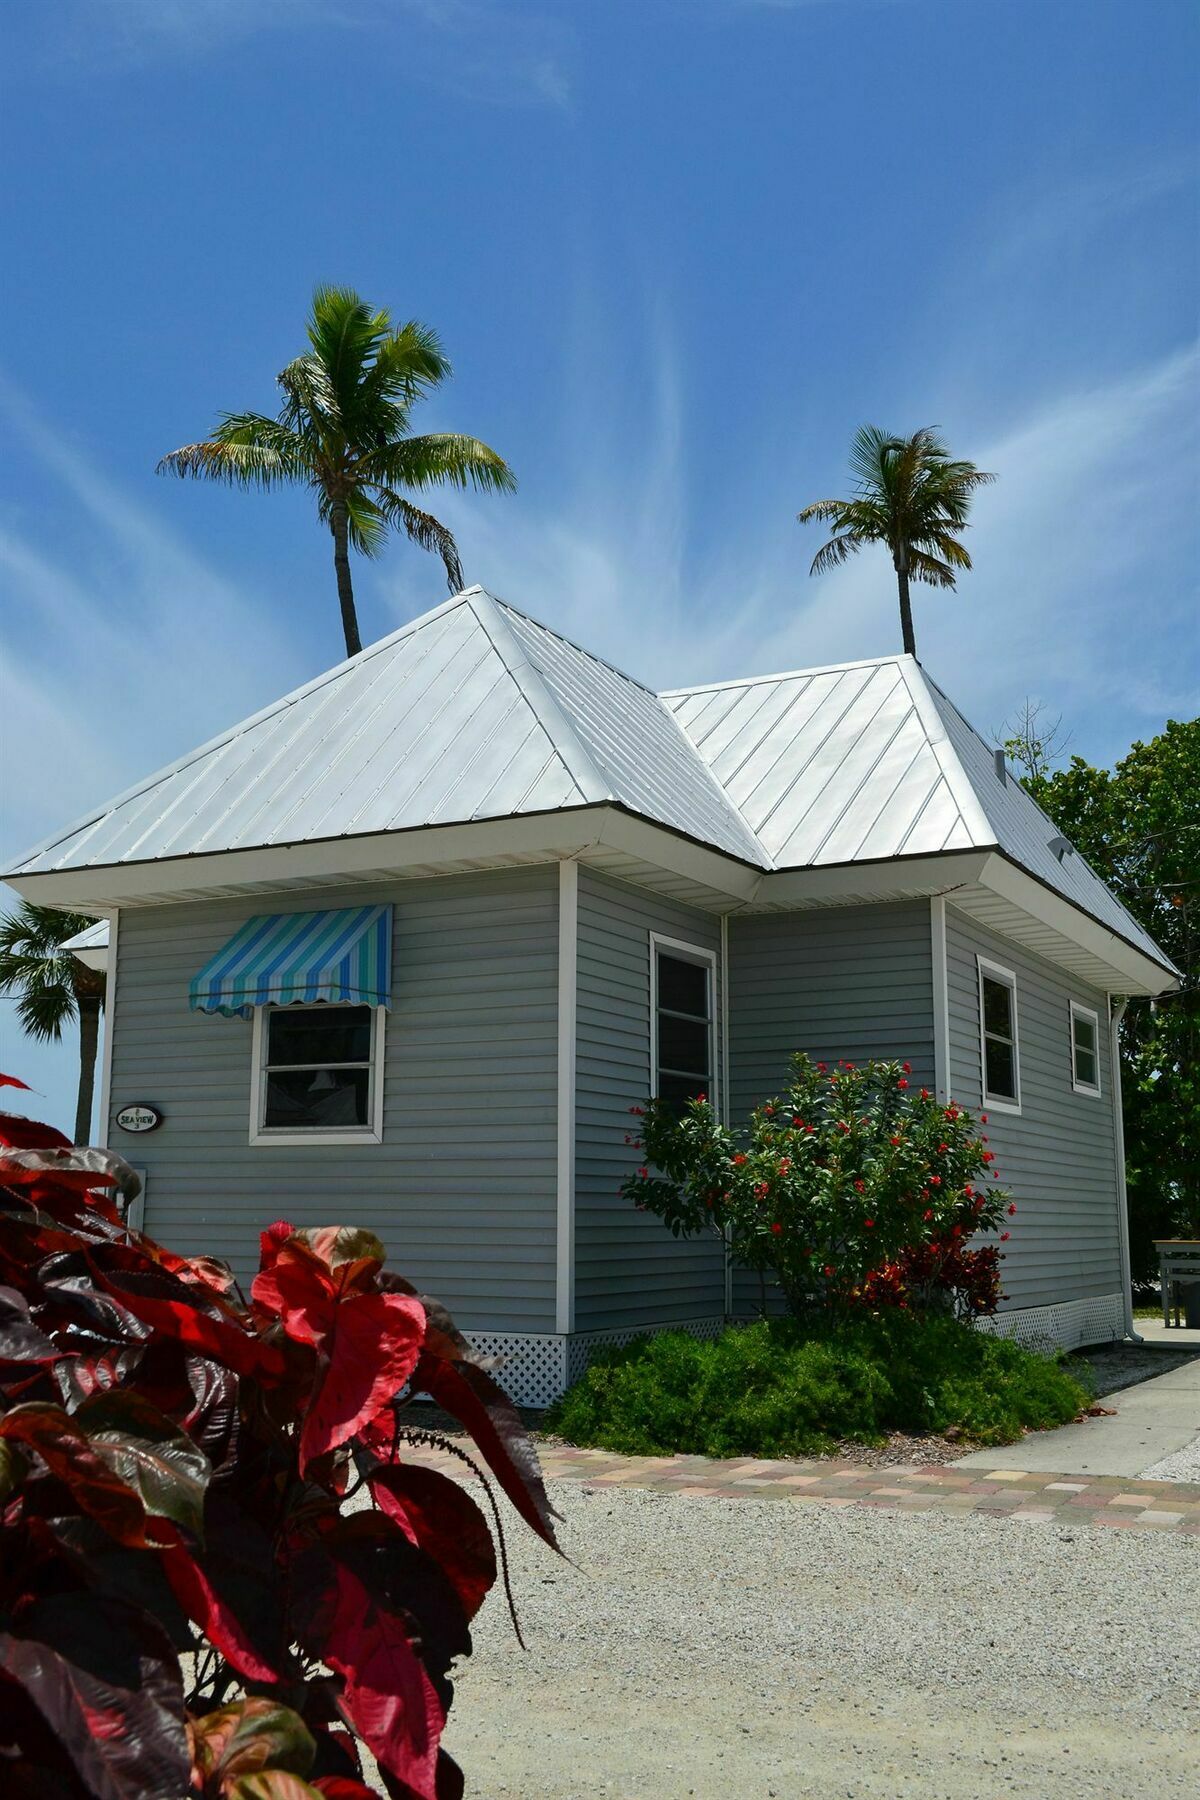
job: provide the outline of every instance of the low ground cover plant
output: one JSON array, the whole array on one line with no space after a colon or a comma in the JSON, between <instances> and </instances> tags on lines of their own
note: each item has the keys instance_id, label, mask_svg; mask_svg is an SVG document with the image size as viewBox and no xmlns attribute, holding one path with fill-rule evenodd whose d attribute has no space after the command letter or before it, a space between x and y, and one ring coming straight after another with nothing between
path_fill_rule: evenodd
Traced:
<instances>
[{"instance_id":1,"label":"low ground cover plant","mask_svg":"<svg viewBox=\"0 0 1200 1800\"><path fill-rule=\"evenodd\" d=\"M893 1431L914 1435L952 1431L981 1444L1011 1443L1027 1429L1055 1426L1075 1418L1092 1396L1055 1354L1041 1354L945 1315L924 1316L893 1311L835 1315L802 1323L785 1318L730 1327L715 1341L702 1341L684 1332L665 1332L595 1354L586 1373L548 1413L545 1425L574 1443L626 1454L692 1453L718 1457L745 1455L788 1457L821 1454L842 1440L877 1443Z\"/></svg>"},{"instance_id":2,"label":"low ground cover plant","mask_svg":"<svg viewBox=\"0 0 1200 1800\"><path fill-rule=\"evenodd\" d=\"M553 1546L552 1518L532 1446L514 1410L439 1305L387 1270L378 1239L346 1227L301 1232L280 1221L262 1234L260 1271L246 1300L223 1264L177 1255L124 1225L112 1195L137 1193L136 1177L117 1156L73 1148L52 1129L0 1113L0 1791L10 1800L371 1800L361 1749L369 1748L392 1800L458 1800L464 1778L439 1743L452 1695L451 1666L471 1650L470 1623L497 1577L496 1547L485 1514L463 1487L405 1454L432 1435L409 1424L408 1396L425 1391L467 1430L479 1455L528 1525Z\"/></svg>"},{"instance_id":3,"label":"low ground cover plant","mask_svg":"<svg viewBox=\"0 0 1200 1800\"><path fill-rule=\"evenodd\" d=\"M774 1278L790 1311L800 1319L848 1305L953 1312L962 1318L994 1313L1000 1294L999 1264L1015 1204L1001 1186L986 1135L966 1109L913 1086L908 1062L841 1063L834 1069L795 1055L786 1092L755 1108L743 1132L724 1127L706 1096L700 1094L680 1110L658 1098L633 1109L640 1128L626 1139L646 1161L621 1187L638 1208L658 1215L677 1237L718 1233L726 1237L735 1263ZM986 1232L996 1234L990 1243L973 1242Z\"/></svg>"}]
</instances>

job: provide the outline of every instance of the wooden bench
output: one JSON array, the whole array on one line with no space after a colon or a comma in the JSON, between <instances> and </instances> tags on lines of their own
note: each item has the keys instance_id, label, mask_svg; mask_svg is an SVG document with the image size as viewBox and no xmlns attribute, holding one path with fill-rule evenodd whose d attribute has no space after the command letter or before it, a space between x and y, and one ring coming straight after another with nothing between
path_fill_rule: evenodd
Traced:
<instances>
[{"instance_id":1,"label":"wooden bench","mask_svg":"<svg viewBox=\"0 0 1200 1800\"><path fill-rule=\"evenodd\" d=\"M1173 1300L1175 1316L1173 1325L1180 1327L1181 1290L1184 1286L1200 1282L1200 1240L1155 1240L1155 1248L1159 1255L1160 1275L1164 1327L1170 1328L1172 1321L1170 1316Z\"/></svg>"}]
</instances>

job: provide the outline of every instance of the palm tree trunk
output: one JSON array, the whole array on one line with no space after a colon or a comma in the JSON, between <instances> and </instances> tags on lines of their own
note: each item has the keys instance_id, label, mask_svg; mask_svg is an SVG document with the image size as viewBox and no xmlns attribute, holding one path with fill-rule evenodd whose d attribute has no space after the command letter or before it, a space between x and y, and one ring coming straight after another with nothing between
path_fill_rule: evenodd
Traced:
<instances>
[{"instance_id":1,"label":"palm tree trunk","mask_svg":"<svg viewBox=\"0 0 1200 1800\"><path fill-rule=\"evenodd\" d=\"M80 1061L74 1139L75 1145L86 1145L90 1142L94 1092L95 1070L102 1003L99 997L82 996L78 999L80 1035Z\"/></svg>"},{"instance_id":2,"label":"palm tree trunk","mask_svg":"<svg viewBox=\"0 0 1200 1800\"><path fill-rule=\"evenodd\" d=\"M349 559L347 508L344 501L334 501L330 516L334 545L334 562L347 658L361 653L362 646L357 623Z\"/></svg>"},{"instance_id":3,"label":"palm tree trunk","mask_svg":"<svg viewBox=\"0 0 1200 1800\"><path fill-rule=\"evenodd\" d=\"M909 576L906 560L901 552L895 562L898 584L903 644L904 653L916 657L915 637L910 603Z\"/></svg>"}]
</instances>

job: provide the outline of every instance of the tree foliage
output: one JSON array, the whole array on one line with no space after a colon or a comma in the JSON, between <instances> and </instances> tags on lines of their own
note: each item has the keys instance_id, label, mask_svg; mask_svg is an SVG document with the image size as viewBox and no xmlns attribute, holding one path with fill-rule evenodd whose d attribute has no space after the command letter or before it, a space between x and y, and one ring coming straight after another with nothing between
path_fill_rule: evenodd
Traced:
<instances>
[{"instance_id":1,"label":"tree foliage","mask_svg":"<svg viewBox=\"0 0 1200 1800\"><path fill-rule=\"evenodd\" d=\"M394 327L386 310L373 311L352 289L318 287L307 328L310 350L290 362L276 378L284 400L276 418L253 412L224 413L208 439L183 446L161 459L160 472L264 489L299 483L315 494L319 518L332 530L347 656L361 649L347 557L348 547L371 558L378 555L393 528L442 558L451 593L464 586L457 546L449 529L409 497L438 486L511 491L516 480L502 457L479 439L455 433L412 434L411 411L447 379L452 371L436 333L414 319Z\"/></svg>"},{"instance_id":2,"label":"tree foliage","mask_svg":"<svg viewBox=\"0 0 1200 1800\"><path fill-rule=\"evenodd\" d=\"M1120 1028L1127 1167L1135 1273L1145 1278L1157 1269L1151 1242L1156 1235L1200 1235L1200 721L1170 721L1163 732L1146 743L1136 742L1112 770L1094 767L1076 754L1059 770L1027 765L1024 784L1061 832L1066 835L1182 972L1179 990L1152 1001L1137 996L1130 1001Z\"/></svg>"},{"instance_id":3,"label":"tree foliage","mask_svg":"<svg viewBox=\"0 0 1200 1800\"><path fill-rule=\"evenodd\" d=\"M994 1312L999 1295L999 1242L971 1247L979 1233L999 1232L1017 1208L996 1181L995 1159L971 1114L956 1103L942 1104L927 1089L911 1090L907 1063L842 1064L832 1071L797 1054L786 1093L755 1108L744 1133L722 1126L705 1095L689 1101L680 1113L657 1098L637 1109L646 1164L624 1182L622 1192L640 1208L654 1213L679 1237L715 1232L728 1238L735 1263L774 1276L792 1312L801 1317L845 1303L919 1310L952 1309L965 1316Z\"/></svg>"},{"instance_id":4,"label":"tree foliage","mask_svg":"<svg viewBox=\"0 0 1200 1800\"><path fill-rule=\"evenodd\" d=\"M412 1454L432 1437L409 1413L412 1394L426 1392L467 1429L483 1461L528 1524L553 1546L552 1517L531 1444L511 1406L439 1305L384 1268L384 1249L370 1233L343 1226L301 1232L280 1221L262 1234L260 1270L246 1303L219 1262L178 1256L123 1224L114 1197L137 1195L134 1172L109 1152L74 1150L52 1129L0 1114L0 1763L6 1800L318 1800L371 1800L362 1753L369 1749L391 1800L457 1800L463 1777L440 1745L456 1661L471 1651L470 1623L498 1574L488 1520L465 1489Z\"/></svg>"},{"instance_id":5,"label":"tree foliage","mask_svg":"<svg viewBox=\"0 0 1200 1800\"><path fill-rule=\"evenodd\" d=\"M80 1050L75 1135L78 1142L86 1142L90 1134L99 1016L103 1006L106 978L60 946L95 922L92 918L22 901L15 912L0 918L0 994L12 995L21 1029L37 1040L58 1042L69 1022L80 1022Z\"/></svg>"},{"instance_id":6,"label":"tree foliage","mask_svg":"<svg viewBox=\"0 0 1200 1800\"><path fill-rule=\"evenodd\" d=\"M921 428L905 439L872 426L862 426L852 442L850 461L855 487L852 498L818 500L798 513L799 521L831 523L834 532L813 558L810 574L817 575L840 565L868 544L882 544L889 550L898 582L904 651L916 655L909 595L910 580L944 588L955 588L958 574L973 566L959 535L967 528L974 490L996 478L967 461L953 459L934 428Z\"/></svg>"}]
</instances>

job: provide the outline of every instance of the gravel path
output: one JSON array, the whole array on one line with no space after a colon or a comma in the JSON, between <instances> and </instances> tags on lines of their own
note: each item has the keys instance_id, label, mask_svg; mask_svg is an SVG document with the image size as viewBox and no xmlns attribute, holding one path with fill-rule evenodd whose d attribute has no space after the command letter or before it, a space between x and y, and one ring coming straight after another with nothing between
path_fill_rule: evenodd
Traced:
<instances>
[{"instance_id":1,"label":"gravel path","mask_svg":"<svg viewBox=\"0 0 1200 1800\"><path fill-rule=\"evenodd\" d=\"M806 1800L810 1797L1069 1800L1194 1798L1200 1740L1200 1557L1195 1539L1037 1525L990 1517L898 1513L589 1488L558 1482L551 1495L566 1517L560 1536L575 1566L559 1561L516 1525L508 1538L528 1653L515 1646L501 1599L490 1597L476 1625L476 1653L462 1673L446 1742L466 1768L468 1796L520 1800Z\"/></svg>"}]
</instances>

